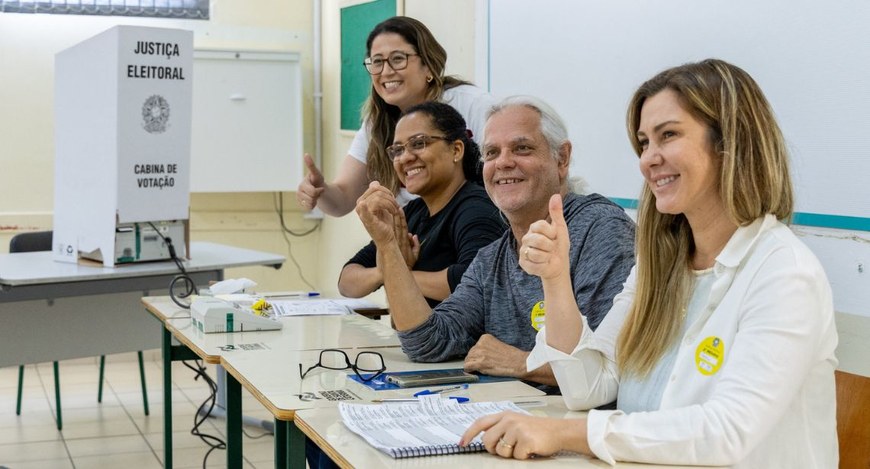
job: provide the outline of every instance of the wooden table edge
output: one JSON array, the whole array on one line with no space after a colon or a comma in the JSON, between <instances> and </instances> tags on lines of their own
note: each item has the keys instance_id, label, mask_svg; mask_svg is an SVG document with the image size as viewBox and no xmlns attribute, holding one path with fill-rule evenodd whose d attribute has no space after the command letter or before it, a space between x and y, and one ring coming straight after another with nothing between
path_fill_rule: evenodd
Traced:
<instances>
[{"instance_id":1,"label":"wooden table edge","mask_svg":"<svg viewBox=\"0 0 870 469\"><path fill-rule=\"evenodd\" d=\"M311 427L304 420L296 419L294 423L300 431L310 439L334 461L337 465L343 469L353 469L353 466L330 445Z\"/></svg>"}]
</instances>

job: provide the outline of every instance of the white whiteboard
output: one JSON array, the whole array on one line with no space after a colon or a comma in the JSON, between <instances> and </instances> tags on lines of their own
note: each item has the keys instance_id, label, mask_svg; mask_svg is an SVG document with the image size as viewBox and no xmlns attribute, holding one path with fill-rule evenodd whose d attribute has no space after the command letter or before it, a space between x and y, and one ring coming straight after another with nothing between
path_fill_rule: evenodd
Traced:
<instances>
[{"instance_id":1,"label":"white whiteboard","mask_svg":"<svg viewBox=\"0 0 870 469\"><path fill-rule=\"evenodd\" d=\"M719 1L675 0L489 0L489 89L494 95L533 94L552 104L568 124L575 154L571 173L586 178L591 190L613 198L637 199L642 182L625 129L626 106L634 90L645 80L667 67L711 57L721 58L742 67L756 79L771 102L790 146L798 212L853 217L870 217L870 105L870 1L741 0Z\"/></svg>"},{"instance_id":2,"label":"white whiteboard","mask_svg":"<svg viewBox=\"0 0 870 469\"><path fill-rule=\"evenodd\" d=\"M293 191L297 188L302 176L303 135L301 74L298 54L289 53L199 50L194 52L191 169L191 192Z\"/></svg>"}]
</instances>

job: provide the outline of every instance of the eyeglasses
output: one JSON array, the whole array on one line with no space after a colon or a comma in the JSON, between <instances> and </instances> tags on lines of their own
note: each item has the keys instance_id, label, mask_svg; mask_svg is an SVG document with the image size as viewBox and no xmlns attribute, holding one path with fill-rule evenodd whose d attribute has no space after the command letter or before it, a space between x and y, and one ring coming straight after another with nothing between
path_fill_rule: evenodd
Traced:
<instances>
[{"instance_id":1,"label":"eyeglasses","mask_svg":"<svg viewBox=\"0 0 870 469\"><path fill-rule=\"evenodd\" d=\"M383 373L386 369L382 355L377 352L367 351L359 352L352 364L348 356L343 350L335 349L325 349L320 352L318 363L308 368L303 374L301 362L299 365L300 375L300 379L304 379L307 374L314 369L320 367L331 370L340 370L351 369L364 382L370 381ZM341 363L341 358L343 358L344 366L324 365L324 358L327 363ZM366 377L360 373L374 373Z\"/></svg>"},{"instance_id":2,"label":"eyeglasses","mask_svg":"<svg viewBox=\"0 0 870 469\"><path fill-rule=\"evenodd\" d=\"M408 65L408 58L412 56L417 56L420 54L411 53L407 53L399 51L394 51L385 59L379 56L371 57L366 58L363 63L370 75L378 75L382 73L384 68L384 64L388 62L392 70L396 71L405 69Z\"/></svg>"},{"instance_id":3,"label":"eyeglasses","mask_svg":"<svg viewBox=\"0 0 870 469\"><path fill-rule=\"evenodd\" d=\"M453 140L443 136L432 136L421 134L410 137L404 144L399 143L391 145L385 149L388 157L393 160L402 156L406 149L415 154L425 149L426 145L435 140L451 141Z\"/></svg>"}]
</instances>

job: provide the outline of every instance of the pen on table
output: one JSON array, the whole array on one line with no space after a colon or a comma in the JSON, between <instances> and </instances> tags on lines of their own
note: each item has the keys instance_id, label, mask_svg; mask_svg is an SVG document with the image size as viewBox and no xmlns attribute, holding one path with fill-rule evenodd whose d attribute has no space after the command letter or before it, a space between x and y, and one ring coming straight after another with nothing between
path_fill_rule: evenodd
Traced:
<instances>
[{"instance_id":1,"label":"pen on table","mask_svg":"<svg viewBox=\"0 0 870 469\"><path fill-rule=\"evenodd\" d=\"M439 389L434 391L429 389L417 392L413 396L429 395L447 393L457 390L462 389L467 389L469 385L465 384L464 385L460 385Z\"/></svg>"},{"instance_id":2,"label":"pen on table","mask_svg":"<svg viewBox=\"0 0 870 469\"><path fill-rule=\"evenodd\" d=\"M381 399L375 399L370 402L377 403L387 403L410 402L419 402L419 399L415 398L385 398ZM455 396L447 397L460 403L464 403L469 401L470 399L466 397Z\"/></svg>"},{"instance_id":3,"label":"pen on table","mask_svg":"<svg viewBox=\"0 0 870 469\"><path fill-rule=\"evenodd\" d=\"M302 291L298 292L289 292L272 295L270 295L270 298L284 298L289 297L294 298L315 297L320 296L320 293L315 291Z\"/></svg>"},{"instance_id":4,"label":"pen on table","mask_svg":"<svg viewBox=\"0 0 870 469\"><path fill-rule=\"evenodd\" d=\"M546 403L542 401L533 400L531 401L516 401L512 402L516 405L521 406L542 406L546 405Z\"/></svg>"}]
</instances>

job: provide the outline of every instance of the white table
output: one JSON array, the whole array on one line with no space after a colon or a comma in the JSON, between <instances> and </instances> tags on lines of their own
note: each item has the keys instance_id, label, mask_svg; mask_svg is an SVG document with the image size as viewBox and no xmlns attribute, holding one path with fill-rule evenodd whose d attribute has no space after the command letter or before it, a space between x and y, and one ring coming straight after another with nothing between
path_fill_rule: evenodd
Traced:
<instances>
[{"instance_id":1,"label":"white table","mask_svg":"<svg viewBox=\"0 0 870 469\"><path fill-rule=\"evenodd\" d=\"M575 454L567 453L548 458L541 458L530 461L522 461L502 458L485 452L451 455L418 457L403 459L395 459L376 449L346 427L342 422L337 406L302 410L296 413L294 423L307 437L311 439L322 449L342 468L367 468L372 467L397 469L408 468L433 468L454 469L458 467L472 467L478 469L518 469L533 466L537 468L569 468L574 469L597 468L611 468L611 466L599 460ZM529 399L505 399L513 401L539 400L547 404L543 407L523 407L534 415L562 418L583 418L586 412L572 412L567 410L561 396L542 396ZM647 469L684 467L625 463L618 463L615 468L626 468ZM484 400L502 400L500 396L495 395Z\"/></svg>"},{"instance_id":2,"label":"white table","mask_svg":"<svg viewBox=\"0 0 870 469\"><path fill-rule=\"evenodd\" d=\"M443 363L414 363L401 351L395 331L381 323L358 315L336 316L307 316L280 318L285 327L279 331L266 331L204 334L191 325L189 312L178 307L165 297L148 297L141 299L146 307L164 326L163 358L164 362L164 383L171 383L171 361L194 358L221 365L226 369L227 468L242 467L242 442L241 387L245 388L263 404L274 416L276 467L304 467L304 436L292 423L295 413L301 409L337 406L337 401L329 401L330 391L345 391L358 402L366 402L377 397L407 397L417 390L374 391L347 378L350 370L334 371L318 368L302 381L299 376L299 365L306 369L318 361L321 349L342 348L352 360L359 351L377 351L383 355L388 371L424 369L462 368L462 360ZM473 385L464 395L479 400L500 396L540 396L544 392L518 381ZM164 460L167 468L172 467L171 386L164 386ZM180 342L179 346L171 344L173 337Z\"/></svg>"},{"instance_id":3,"label":"white table","mask_svg":"<svg viewBox=\"0 0 870 469\"><path fill-rule=\"evenodd\" d=\"M357 345L366 345L383 349L398 349L399 341L394 331L380 322L358 315L332 316L303 316L282 318L283 330L206 334L193 327L188 310L181 309L167 297L147 297L140 299L146 308L163 326L164 398L164 463L167 468L172 467L171 386L171 361L199 358L211 364L225 365L225 357L248 356L260 361L264 373L274 375L285 372L280 365L294 361L292 373L298 381L298 361L292 358L302 350L313 350L315 357L324 348L351 348ZM241 409L241 383L230 374L223 385L226 394L224 401L227 423L227 466L233 468L242 466ZM276 442L287 432L287 423L275 417ZM276 445L281 451L276 450L279 461L283 461L284 447ZM172 345L173 336L181 345ZM256 389L249 388L253 394Z\"/></svg>"},{"instance_id":4,"label":"white table","mask_svg":"<svg viewBox=\"0 0 870 469\"><path fill-rule=\"evenodd\" d=\"M158 324L153 317L142 312L141 297L158 292L165 292L172 278L180 272L171 261L129 264L108 268L98 264L77 264L57 262L52 259L52 252L40 252L0 254L0 366L17 365L141 350L160 347L161 337L156 332ZM195 242L190 245L191 259L185 262L185 269L198 285L204 285L213 280L222 280L224 268L257 265L280 267L286 258L280 255L204 242Z\"/></svg>"},{"instance_id":5,"label":"white table","mask_svg":"<svg viewBox=\"0 0 870 469\"><path fill-rule=\"evenodd\" d=\"M375 399L402 397L412 397L420 388L375 391L347 377L351 370L338 371L316 368L303 380L299 377L299 364L304 370L319 361L320 349L295 351L290 353L258 350L235 354L222 355L221 360L229 375L237 380L275 416L275 445L276 467L305 467L304 454L304 436L293 424L296 414L302 410L319 408L336 409L339 401L330 399L340 399L345 402L367 403ZM523 397L540 398L545 393L533 387L516 380L471 384L468 389L455 393L477 401ZM352 361L358 352L373 351L382 354L388 372L430 369L463 368L463 360L438 363L416 363L409 360L399 347L374 347L360 342L357 347L345 350ZM378 467L363 465L359 467Z\"/></svg>"}]
</instances>

